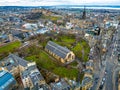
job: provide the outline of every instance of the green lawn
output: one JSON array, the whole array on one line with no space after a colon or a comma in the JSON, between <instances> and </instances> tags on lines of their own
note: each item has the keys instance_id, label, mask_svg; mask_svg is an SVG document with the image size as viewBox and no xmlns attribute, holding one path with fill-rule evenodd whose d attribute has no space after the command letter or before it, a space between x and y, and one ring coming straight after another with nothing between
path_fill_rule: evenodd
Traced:
<instances>
[{"instance_id":1,"label":"green lawn","mask_svg":"<svg viewBox=\"0 0 120 90\"><path fill-rule=\"evenodd\" d=\"M88 56L90 49L89 45L88 44L85 40L82 40L78 42L77 43L76 45L76 40L74 36L70 35L72 36L62 35L64 36L58 37L58 39L52 41L62 46L64 46L68 48L74 52L76 57L85 62L89 61L88 60ZM83 53L84 51L84 55Z\"/></svg>"},{"instance_id":2,"label":"green lawn","mask_svg":"<svg viewBox=\"0 0 120 90\"><path fill-rule=\"evenodd\" d=\"M78 70L77 69L69 68L68 68L61 66L50 58L50 55L49 57L45 51L44 53L41 49L40 52L38 55L32 55L25 58L26 60L31 61L31 60L36 62L38 67L40 67L41 69L41 67L50 71L60 76L61 77L66 77L70 79L72 79L77 78L78 74Z\"/></svg>"},{"instance_id":3,"label":"green lawn","mask_svg":"<svg viewBox=\"0 0 120 90\"><path fill-rule=\"evenodd\" d=\"M49 36L46 37L50 37L46 40L42 40L40 43L40 46L41 44L44 48L49 40L50 40L62 46L66 47L75 53L76 58L80 59L81 61L86 62L88 61L88 56L90 49L90 48L87 42L81 38L78 40L77 41L74 35L63 35L65 34L59 35L59 34L55 36L53 34L53 37Z\"/></svg>"},{"instance_id":4,"label":"green lawn","mask_svg":"<svg viewBox=\"0 0 120 90\"><path fill-rule=\"evenodd\" d=\"M48 55L41 51L38 55L33 55L32 57L32 55L28 57L26 57L27 60L31 60L36 62L38 66L49 70L53 69L55 67L55 63L53 63L53 62L49 57Z\"/></svg>"},{"instance_id":5,"label":"green lawn","mask_svg":"<svg viewBox=\"0 0 120 90\"><path fill-rule=\"evenodd\" d=\"M28 57L27 55L26 60L31 60L36 62L38 67L41 67L50 71L60 76L61 77L67 77L71 79L77 78L78 76L79 71L78 70L71 67L71 66L75 67L77 64L78 63L74 62L68 65L68 67L65 67L61 66L57 63L51 59L49 55L47 55L47 53L37 48L36 50L34 46L34 49L28 50L29 51L24 53L28 53ZM39 38L37 38L39 42L40 45L44 47L45 47L48 41L50 40L62 46L64 46L68 48L74 52L76 57L80 59L81 61L86 62L88 60L88 56L90 48L88 44L85 40L81 39L81 38L77 40L76 39L74 35L63 35L65 34L59 35L60 34L54 35L55 34L49 36L49 35L44 36L46 35L43 36L42 34L41 39L39 35ZM80 76L80 80L82 80L83 76L83 74L79 74ZM36 51L36 52L33 51L37 50ZM84 55L83 53L84 51ZM32 53L33 52L35 53Z\"/></svg>"},{"instance_id":6,"label":"green lawn","mask_svg":"<svg viewBox=\"0 0 120 90\"><path fill-rule=\"evenodd\" d=\"M69 64L69 65L73 66L77 66L78 65L77 61L74 61Z\"/></svg>"},{"instance_id":7,"label":"green lawn","mask_svg":"<svg viewBox=\"0 0 120 90\"><path fill-rule=\"evenodd\" d=\"M9 52L13 52L18 48L21 46L21 42L17 41L9 43L4 46L1 46L0 49L0 58L3 58L4 54L5 56L9 54Z\"/></svg>"},{"instance_id":8,"label":"green lawn","mask_svg":"<svg viewBox=\"0 0 120 90\"><path fill-rule=\"evenodd\" d=\"M90 50L90 48L87 43L84 41L83 42L78 42L75 47L72 48L72 50L75 54L77 58L82 59L85 62L88 61L88 55ZM83 54L84 54L84 55ZM83 55L83 56L82 56Z\"/></svg>"},{"instance_id":9,"label":"green lawn","mask_svg":"<svg viewBox=\"0 0 120 90\"><path fill-rule=\"evenodd\" d=\"M75 38L76 37L63 35L61 36L59 36L58 39L52 41L62 46L64 46L70 49L71 48L73 43L76 41Z\"/></svg>"},{"instance_id":10,"label":"green lawn","mask_svg":"<svg viewBox=\"0 0 120 90\"><path fill-rule=\"evenodd\" d=\"M68 77L71 79L77 78L78 74L78 70L76 69L70 69L63 67L58 67L54 69L53 72L61 76Z\"/></svg>"}]
</instances>

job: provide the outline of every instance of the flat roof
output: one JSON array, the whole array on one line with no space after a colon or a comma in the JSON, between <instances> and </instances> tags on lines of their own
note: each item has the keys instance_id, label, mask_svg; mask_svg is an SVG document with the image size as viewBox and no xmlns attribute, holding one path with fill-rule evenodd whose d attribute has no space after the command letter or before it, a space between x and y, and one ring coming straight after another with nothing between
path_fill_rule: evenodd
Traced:
<instances>
[{"instance_id":1,"label":"flat roof","mask_svg":"<svg viewBox=\"0 0 120 90\"><path fill-rule=\"evenodd\" d=\"M0 71L0 90L3 90L11 85L14 85L16 82L13 76L11 76L13 75L5 71Z\"/></svg>"}]
</instances>

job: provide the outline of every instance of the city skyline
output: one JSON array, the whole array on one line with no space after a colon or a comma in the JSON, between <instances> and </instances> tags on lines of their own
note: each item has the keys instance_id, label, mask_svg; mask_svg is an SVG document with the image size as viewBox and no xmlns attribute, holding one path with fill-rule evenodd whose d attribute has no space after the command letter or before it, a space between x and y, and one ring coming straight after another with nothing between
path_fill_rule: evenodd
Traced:
<instances>
[{"instance_id":1,"label":"city skyline","mask_svg":"<svg viewBox=\"0 0 120 90\"><path fill-rule=\"evenodd\" d=\"M100 1L94 0L89 0L91 1L83 0L59 0L61 1L57 0L5 0L3 1L4 0L0 1L0 6L45 6L60 5L120 5L120 1L118 0L98 0Z\"/></svg>"},{"instance_id":2,"label":"city skyline","mask_svg":"<svg viewBox=\"0 0 120 90\"><path fill-rule=\"evenodd\" d=\"M0 47L0 90L120 90L120 5L118 0L112 1L104 0L98 1L92 0L88 1L78 0L61 0L61 2L57 0L0 0Z\"/></svg>"}]
</instances>

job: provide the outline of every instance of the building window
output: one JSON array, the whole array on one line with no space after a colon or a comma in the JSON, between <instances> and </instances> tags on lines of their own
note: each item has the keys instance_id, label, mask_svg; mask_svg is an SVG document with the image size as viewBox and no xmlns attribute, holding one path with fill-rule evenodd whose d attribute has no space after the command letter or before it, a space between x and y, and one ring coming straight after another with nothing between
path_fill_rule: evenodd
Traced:
<instances>
[{"instance_id":1,"label":"building window","mask_svg":"<svg viewBox=\"0 0 120 90\"><path fill-rule=\"evenodd\" d=\"M72 59L74 59L74 56L72 56Z\"/></svg>"},{"instance_id":2,"label":"building window","mask_svg":"<svg viewBox=\"0 0 120 90\"><path fill-rule=\"evenodd\" d=\"M71 54L69 54L68 57L68 59L71 59Z\"/></svg>"}]
</instances>

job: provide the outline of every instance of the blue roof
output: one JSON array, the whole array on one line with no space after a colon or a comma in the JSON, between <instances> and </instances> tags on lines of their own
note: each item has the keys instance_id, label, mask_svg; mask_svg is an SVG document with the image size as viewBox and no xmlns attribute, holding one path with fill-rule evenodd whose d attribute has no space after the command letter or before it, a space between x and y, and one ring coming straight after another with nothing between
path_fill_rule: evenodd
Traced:
<instances>
[{"instance_id":1,"label":"blue roof","mask_svg":"<svg viewBox=\"0 0 120 90\"><path fill-rule=\"evenodd\" d=\"M8 88L12 86L10 85L14 85L16 82L13 76L11 76L13 75L5 71L0 71L0 90L5 90L10 89Z\"/></svg>"},{"instance_id":2,"label":"blue roof","mask_svg":"<svg viewBox=\"0 0 120 90\"><path fill-rule=\"evenodd\" d=\"M6 39L7 37L7 35L0 35L0 38Z\"/></svg>"}]
</instances>

